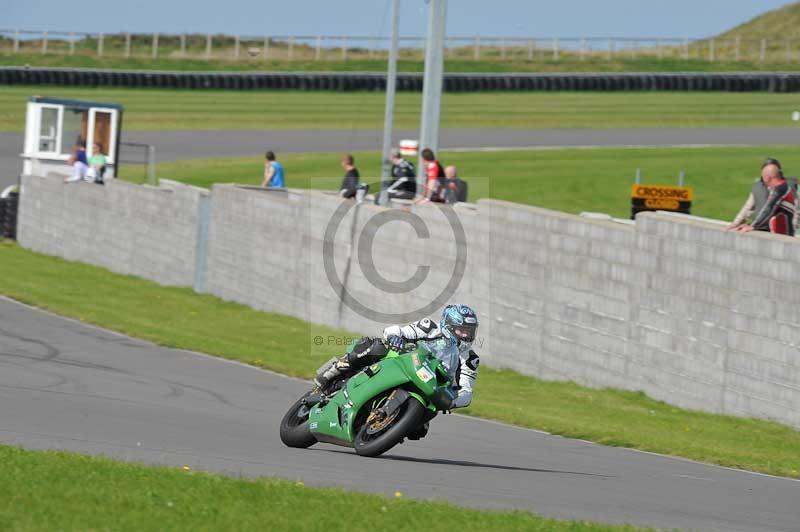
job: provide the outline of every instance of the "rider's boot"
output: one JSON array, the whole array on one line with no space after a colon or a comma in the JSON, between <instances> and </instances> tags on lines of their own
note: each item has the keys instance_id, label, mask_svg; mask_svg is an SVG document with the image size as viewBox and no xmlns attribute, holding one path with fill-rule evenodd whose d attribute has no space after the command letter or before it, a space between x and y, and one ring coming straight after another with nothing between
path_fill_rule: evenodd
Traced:
<instances>
[{"instance_id":1,"label":"rider's boot","mask_svg":"<svg viewBox=\"0 0 800 532\"><path fill-rule=\"evenodd\" d=\"M341 358L333 358L317 370L317 374L314 383L323 391L329 384L335 380L350 368L350 365L345 354L345 356Z\"/></svg>"},{"instance_id":2,"label":"rider's boot","mask_svg":"<svg viewBox=\"0 0 800 532\"><path fill-rule=\"evenodd\" d=\"M350 352L344 355L340 358L333 358L317 370L317 374L315 383L323 390L332 382L346 372L352 370L358 370L387 354L387 349L381 340L377 338L364 337L355 344Z\"/></svg>"}]
</instances>

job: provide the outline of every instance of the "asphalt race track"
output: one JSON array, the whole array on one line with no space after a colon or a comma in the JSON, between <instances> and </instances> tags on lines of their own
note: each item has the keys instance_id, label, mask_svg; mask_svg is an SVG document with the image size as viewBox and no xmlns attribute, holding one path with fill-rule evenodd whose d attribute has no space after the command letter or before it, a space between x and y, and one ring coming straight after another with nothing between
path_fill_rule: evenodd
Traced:
<instances>
[{"instance_id":1,"label":"asphalt race track","mask_svg":"<svg viewBox=\"0 0 800 532\"><path fill-rule=\"evenodd\" d=\"M285 410L308 384L239 364L189 352L168 349L68 320L0 298L0 441L32 448L58 448L147 462L180 465L233 475L286 477L316 484L389 494L399 490L407 497L444 499L466 506L527 509L555 517L722 531L796 531L800 520L800 482L704 465L688 461L576 441L461 416L443 416L433 421L430 436L419 442L407 442L380 459L361 458L345 448L319 444L307 450L288 449L280 443L277 426Z\"/></svg>"},{"instance_id":2,"label":"asphalt race track","mask_svg":"<svg viewBox=\"0 0 800 532\"><path fill-rule=\"evenodd\" d=\"M713 146L732 145L736 146L773 144L786 145L800 144L800 131L790 128L713 128L691 129L672 128L626 129L442 129L440 145L445 149L472 149L649 146ZM293 152L342 152L381 149L382 130L271 130L249 131L127 131L123 129L123 142L137 142L156 146L156 158L161 161L260 154L270 148L278 153ZM0 132L0 188L15 182L22 168L20 155L23 145L23 134L18 132ZM418 130L395 130L394 139L418 138ZM123 155L127 159L142 156L132 153Z\"/></svg>"}]
</instances>

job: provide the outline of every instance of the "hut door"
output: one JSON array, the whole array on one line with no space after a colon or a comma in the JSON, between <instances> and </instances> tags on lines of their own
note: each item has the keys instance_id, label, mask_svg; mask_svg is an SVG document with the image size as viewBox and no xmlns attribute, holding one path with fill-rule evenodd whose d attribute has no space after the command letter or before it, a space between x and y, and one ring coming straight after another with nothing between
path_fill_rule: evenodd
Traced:
<instances>
[{"instance_id":1,"label":"hut door","mask_svg":"<svg viewBox=\"0 0 800 532\"><path fill-rule=\"evenodd\" d=\"M110 163L114 163L115 159L116 140L116 110L112 109L96 108L90 109L90 117L89 124L90 128L89 143L86 144L91 154L91 146L98 143L103 154L105 154Z\"/></svg>"}]
</instances>

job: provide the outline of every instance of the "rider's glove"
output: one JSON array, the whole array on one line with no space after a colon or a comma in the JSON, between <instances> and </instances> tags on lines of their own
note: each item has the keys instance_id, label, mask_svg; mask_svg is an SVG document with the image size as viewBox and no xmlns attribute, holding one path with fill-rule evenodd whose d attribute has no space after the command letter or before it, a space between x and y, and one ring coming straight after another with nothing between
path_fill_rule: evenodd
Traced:
<instances>
[{"instance_id":1,"label":"rider's glove","mask_svg":"<svg viewBox=\"0 0 800 532\"><path fill-rule=\"evenodd\" d=\"M403 349L405 345L405 342L403 338L397 335L391 335L387 337L387 346L396 351L399 351Z\"/></svg>"}]
</instances>

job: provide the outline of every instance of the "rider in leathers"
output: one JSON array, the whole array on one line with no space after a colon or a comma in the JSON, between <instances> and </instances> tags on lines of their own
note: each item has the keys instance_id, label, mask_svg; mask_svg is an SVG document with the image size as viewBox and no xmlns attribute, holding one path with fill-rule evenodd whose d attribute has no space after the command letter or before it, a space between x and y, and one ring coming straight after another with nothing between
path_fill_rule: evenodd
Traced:
<instances>
[{"instance_id":1,"label":"rider in leathers","mask_svg":"<svg viewBox=\"0 0 800 532\"><path fill-rule=\"evenodd\" d=\"M363 338L356 344L351 352L338 359L334 363L323 366L318 373L316 382L322 389L342 374L352 374L382 359L390 349L402 350L406 342L415 342L445 338L454 341L459 348L460 362L456 377L457 383L457 395L450 408L460 408L468 406L472 400L473 386L477 376L479 357L471 348L476 334L478 323L477 316L471 308L465 305L448 305L443 312L441 320L438 324L427 317L406 325L392 325L384 329L382 338Z\"/></svg>"}]
</instances>

